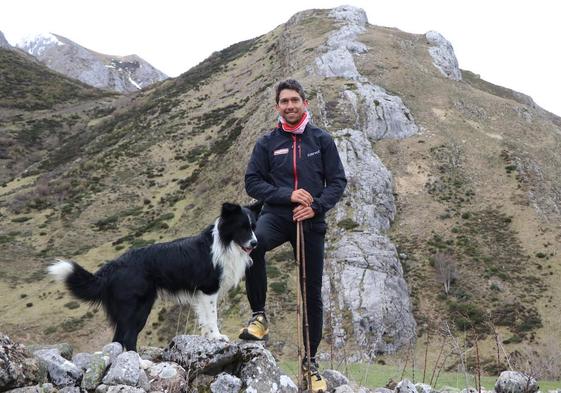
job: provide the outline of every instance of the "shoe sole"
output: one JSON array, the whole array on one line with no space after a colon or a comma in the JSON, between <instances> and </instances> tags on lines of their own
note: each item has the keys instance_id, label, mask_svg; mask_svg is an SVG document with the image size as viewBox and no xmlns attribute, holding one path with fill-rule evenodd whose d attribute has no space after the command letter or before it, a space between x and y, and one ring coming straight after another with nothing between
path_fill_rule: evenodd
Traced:
<instances>
[{"instance_id":1,"label":"shoe sole","mask_svg":"<svg viewBox=\"0 0 561 393\"><path fill-rule=\"evenodd\" d=\"M240 333L239 338L243 340L256 341L264 341L268 340L269 336L269 334L264 335L262 338L260 338L251 334L245 330Z\"/></svg>"}]
</instances>

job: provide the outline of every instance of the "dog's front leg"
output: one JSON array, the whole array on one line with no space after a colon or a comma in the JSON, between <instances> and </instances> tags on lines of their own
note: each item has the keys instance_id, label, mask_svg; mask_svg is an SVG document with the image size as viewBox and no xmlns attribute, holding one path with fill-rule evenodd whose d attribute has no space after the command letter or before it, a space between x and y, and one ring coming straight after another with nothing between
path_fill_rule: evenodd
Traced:
<instances>
[{"instance_id":1,"label":"dog's front leg","mask_svg":"<svg viewBox=\"0 0 561 393\"><path fill-rule=\"evenodd\" d=\"M201 335L209 338L225 340L228 341L228 337L219 333L217 321L217 310L218 294L207 295L201 292L197 296L195 308L198 316L199 325L201 329Z\"/></svg>"}]
</instances>

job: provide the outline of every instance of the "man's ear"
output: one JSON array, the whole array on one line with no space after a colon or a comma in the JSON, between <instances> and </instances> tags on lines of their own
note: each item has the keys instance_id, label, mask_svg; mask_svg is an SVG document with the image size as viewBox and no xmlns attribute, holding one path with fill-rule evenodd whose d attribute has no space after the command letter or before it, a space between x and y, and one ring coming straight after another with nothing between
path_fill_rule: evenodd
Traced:
<instances>
[{"instance_id":1,"label":"man's ear","mask_svg":"<svg viewBox=\"0 0 561 393\"><path fill-rule=\"evenodd\" d=\"M226 202L227 203L223 203L222 207L221 216L223 218L230 216L234 214L241 213L241 206L239 205Z\"/></svg>"}]
</instances>

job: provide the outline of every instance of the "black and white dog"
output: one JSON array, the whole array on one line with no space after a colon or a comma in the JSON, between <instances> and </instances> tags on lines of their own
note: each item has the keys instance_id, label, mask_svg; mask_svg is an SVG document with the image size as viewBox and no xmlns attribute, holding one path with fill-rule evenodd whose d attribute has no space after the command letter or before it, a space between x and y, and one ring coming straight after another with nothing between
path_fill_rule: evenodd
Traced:
<instances>
[{"instance_id":1,"label":"black and white dog","mask_svg":"<svg viewBox=\"0 0 561 393\"><path fill-rule=\"evenodd\" d=\"M196 312L202 335L212 338L229 339L219 332L217 321L217 305L219 297L238 284L251 262L250 253L257 245L257 239L254 233L255 223L262 205L258 203L245 207L224 202L219 218L199 235L130 250L116 259L105 264L93 275L75 262L60 260L48 268L48 272L58 280L63 281L74 296L94 304L101 304L115 327L114 341L121 343L127 350L136 350L137 338L145 324L159 291L170 294L180 302L189 302Z\"/></svg>"}]
</instances>

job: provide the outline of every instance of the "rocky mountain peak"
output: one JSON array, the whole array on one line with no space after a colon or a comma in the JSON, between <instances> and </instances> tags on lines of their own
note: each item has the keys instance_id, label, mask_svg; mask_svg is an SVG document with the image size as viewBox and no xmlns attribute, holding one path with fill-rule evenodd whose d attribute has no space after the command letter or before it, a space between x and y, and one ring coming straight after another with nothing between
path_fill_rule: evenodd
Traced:
<instances>
[{"instance_id":1,"label":"rocky mountain peak","mask_svg":"<svg viewBox=\"0 0 561 393\"><path fill-rule=\"evenodd\" d=\"M167 78L165 74L155 68L137 55L121 56L114 56L98 53L84 47L64 37L50 33L42 33L30 36L19 42L17 47L32 55L51 69L95 87L120 92L133 92L151 85Z\"/></svg>"},{"instance_id":2,"label":"rocky mountain peak","mask_svg":"<svg viewBox=\"0 0 561 393\"><path fill-rule=\"evenodd\" d=\"M12 48L8 41L6 39L3 33L0 30L0 48L10 49Z\"/></svg>"}]
</instances>

